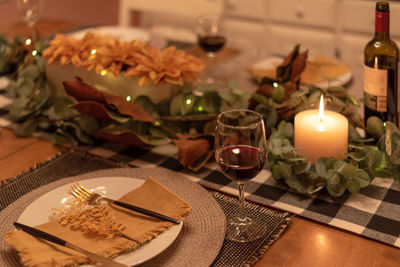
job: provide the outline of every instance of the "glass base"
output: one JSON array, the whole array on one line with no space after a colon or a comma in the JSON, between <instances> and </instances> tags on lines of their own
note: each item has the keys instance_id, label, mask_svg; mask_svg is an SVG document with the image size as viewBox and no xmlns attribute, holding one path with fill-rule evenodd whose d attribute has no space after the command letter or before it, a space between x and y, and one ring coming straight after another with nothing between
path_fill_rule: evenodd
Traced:
<instances>
[{"instance_id":1,"label":"glass base","mask_svg":"<svg viewBox=\"0 0 400 267\"><path fill-rule=\"evenodd\" d=\"M249 242L254 241L258 239L264 235L267 230L267 227L263 225L261 221L255 218L244 217L246 218L242 219L238 217L228 217L227 220L226 239L231 241L238 242Z\"/></svg>"}]
</instances>

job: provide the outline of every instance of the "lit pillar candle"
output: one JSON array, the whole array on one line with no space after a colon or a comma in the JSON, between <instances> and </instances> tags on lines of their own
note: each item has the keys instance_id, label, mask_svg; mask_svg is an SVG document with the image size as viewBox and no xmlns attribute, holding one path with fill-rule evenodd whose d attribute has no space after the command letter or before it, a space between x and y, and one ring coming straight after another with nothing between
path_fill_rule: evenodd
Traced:
<instances>
[{"instance_id":1,"label":"lit pillar candle","mask_svg":"<svg viewBox=\"0 0 400 267\"><path fill-rule=\"evenodd\" d=\"M320 108L318 109L302 111L296 115L294 121L294 143L296 151L299 155L304 157L310 162L315 163L319 157L333 157L337 159L343 159L348 149L348 121L346 117L336 112L330 111L324 111L323 102L323 98L321 95Z\"/></svg>"}]
</instances>

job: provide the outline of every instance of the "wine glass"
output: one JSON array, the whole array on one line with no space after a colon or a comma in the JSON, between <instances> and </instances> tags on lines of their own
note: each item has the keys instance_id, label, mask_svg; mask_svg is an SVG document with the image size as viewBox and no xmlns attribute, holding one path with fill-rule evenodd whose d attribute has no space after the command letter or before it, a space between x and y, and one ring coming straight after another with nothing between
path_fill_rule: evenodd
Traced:
<instances>
[{"instance_id":1,"label":"wine glass","mask_svg":"<svg viewBox=\"0 0 400 267\"><path fill-rule=\"evenodd\" d=\"M244 191L245 181L249 180L257 176L263 168L266 160L266 138L263 117L259 113L245 109L235 109L220 113L217 118L217 125L215 141L215 157L220 170L229 178L238 182L239 192L239 213L232 217L228 217L227 224L226 239L239 242L246 242L253 241L261 237L265 233L266 228L260 220L246 215L244 205L245 201L244 196Z\"/></svg>"},{"instance_id":2,"label":"wine glass","mask_svg":"<svg viewBox=\"0 0 400 267\"><path fill-rule=\"evenodd\" d=\"M42 7L42 0L17 0L16 3L19 14L19 15L27 24L30 29L31 33L31 39L36 42L37 37L37 33L35 27L35 25L39 17Z\"/></svg>"},{"instance_id":3,"label":"wine glass","mask_svg":"<svg viewBox=\"0 0 400 267\"><path fill-rule=\"evenodd\" d=\"M197 25L196 29L198 38L198 43L200 47L204 50L208 58L209 68L216 62L214 60L218 52L224 47L226 40L224 33L223 21L221 16L215 15L202 15L197 20ZM210 75L204 78L204 79L207 84L211 84L215 83L214 78Z\"/></svg>"}]
</instances>

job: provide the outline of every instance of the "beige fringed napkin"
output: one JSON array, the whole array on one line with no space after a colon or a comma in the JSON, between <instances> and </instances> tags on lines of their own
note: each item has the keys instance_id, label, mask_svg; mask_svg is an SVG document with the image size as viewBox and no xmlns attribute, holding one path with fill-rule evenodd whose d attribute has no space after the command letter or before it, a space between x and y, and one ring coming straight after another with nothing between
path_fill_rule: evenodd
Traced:
<instances>
[{"instance_id":1,"label":"beige fringed napkin","mask_svg":"<svg viewBox=\"0 0 400 267\"><path fill-rule=\"evenodd\" d=\"M162 221L132 212L126 210L112 205L106 204L116 222L122 224L126 228L121 232L129 238L115 236L111 238L98 237L91 234L84 234L78 230L72 230L70 226L63 226L54 221L37 226L36 228L43 230L59 237L69 242L99 255L107 257L114 257L125 252L131 251L155 237L170 227L172 223ZM5 240L14 248L18 251L22 263L26 266L74 266L87 263L90 263L90 259L83 255L70 249L62 247L32 236L20 230L5 233ZM140 206L166 215L181 220L191 212L191 205L169 190L159 183L152 177L148 177L144 184L138 188L133 190L118 200Z\"/></svg>"}]
</instances>

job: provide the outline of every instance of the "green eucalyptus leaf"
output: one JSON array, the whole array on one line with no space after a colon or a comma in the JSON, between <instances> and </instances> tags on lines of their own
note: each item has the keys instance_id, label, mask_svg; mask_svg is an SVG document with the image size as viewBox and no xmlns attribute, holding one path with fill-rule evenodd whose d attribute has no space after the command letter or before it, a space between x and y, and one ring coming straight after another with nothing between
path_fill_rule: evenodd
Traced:
<instances>
[{"instance_id":1,"label":"green eucalyptus leaf","mask_svg":"<svg viewBox=\"0 0 400 267\"><path fill-rule=\"evenodd\" d=\"M143 95L139 95L141 96L136 97L133 102L137 105L144 109L145 110L150 114L154 114L156 111L156 106L151 100L148 96Z\"/></svg>"},{"instance_id":2,"label":"green eucalyptus leaf","mask_svg":"<svg viewBox=\"0 0 400 267\"><path fill-rule=\"evenodd\" d=\"M398 127L393 123L389 121L386 121L384 125L385 125L385 129L386 131L390 131L391 133L395 133L397 132L398 134L399 130Z\"/></svg>"},{"instance_id":3,"label":"green eucalyptus leaf","mask_svg":"<svg viewBox=\"0 0 400 267\"><path fill-rule=\"evenodd\" d=\"M308 192L308 186L307 186L301 182L303 180L301 179L297 179L297 177L293 174L287 177L284 177L286 183L290 188L294 189L298 192L305 194Z\"/></svg>"},{"instance_id":4,"label":"green eucalyptus leaf","mask_svg":"<svg viewBox=\"0 0 400 267\"><path fill-rule=\"evenodd\" d=\"M167 138L168 136L169 135L165 132L156 127L150 127L149 130L149 132L153 137L158 138Z\"/></svg>"},{"instance_id":5,"label":"green eucalyptus leaf","mask_svg":"<svg viewBox=\"0 0 400 267\"><path fill-rule=\"evenodd\" d=\"M17 124L15 129L15 133L17 136L26 137L31 135L36 131L38 124L37 120L34 118L27 120L22 123Z\"/></svg>"},{"instance_id":6,"label":"green eucalyptus leaf","mask_svg":"<svg viewBox=\"0 0 400 267\"><path fill-rule=\"evenodd\" d=\"M71 122L64 122L64 125L63 123L64 128L70 128L73 130L74 134L74 135L81 143L86 144L93 144L93 140L86 134L84 133L77 123Z\"/></svg>"},{"instance_id":7,"label":"green eucalyptus leaf","mask_svg":"<svg viewBox=\"0 0 400 267\"><path fill-rule=\"evenodd\" d=\"M18 73L18 78L22 78L22 77L26 79L35 80L38 78L41 73L40 72L40 68L38 68L38 66L34 64L29 64L31 65L28 65L24 68Z\"/></svg>"},{"instance_id":8,"label":"green eucalyptus leaf","mask_svg":"<svg viewBox=\"0 0 400 267\"><path fill-rule=\"evenodd\" d=\"M305 173L305 172L309 171L312 166L311 162L305 162L299 165L295 165L294 168L294 172L296 175Z\"/></svg>"},{"instance_id":9,"label":"green eucalyptus leaf","mask_svg":"<svg viewBox=\"0 0 400 267\"><path fill-rule=\"evenodd\" d=\"M57 129L57 130L52 137L52 142L57 145L66 144L66 143L74 145L77 145L77 141L75 139L71 134L61 130L62 129Z\"/></svg>"},{"instance_id":10,"label":"green eucalyptus leaf","mask_svg":"<svg viewBox=\"0 0 400 267\"><path fill-rule=\"evenodd\" d=\"M69 107L74 103L71 98L63 97L57 97L53 99L53 104L49 110L48 115L50 120L57 120L66 119L75 116L79 114L75 109Z\"/></svg>"},{"instance_id":11,"label":"green eucalyptus leaf","mask_svg":"<svg viewBox=\"0 0 400 267\"><path fill-rule=\"evenodd\" d=\"M16 83L17 89L16 96L27 97L31 97L33 88L35 87L35 83L33 80L24 78L19 78Z\"/></svg>"},{"instance_id":12,"label":"green eucalyptus leaf","mask_svg":"<svg viewBox=\"0 0 400 267\"><path fill-rule=\"evenodd\" d=\"M368 173L363 170L359 169L357 169L357 173L355 179L358 181L361 188L367 187L370 183L370 179Z\"/></svg>"},{"instance_id":13,"label":"green eucalyptus leaf","mask_svg":"<svg viewBox=\"0 0 400 267\"><path fill-rule=\"evenodd\" d=\"M217 113L219 112L219 108L221 104L221 99L218 93L214 91L215 92L209 92L205 93L203 98L201 100L201 104L204 109L207 113Z\"/></svg>"},{"instance_id":14,"label":"green eucalyptus leaf","mask_svg":"<svg viewBox=\"0 0 400 267\"><path fill-rule=\"evenodd\" d=\"M183 105L184 97L182 94L178 94L180 95L176 95L172 100L170 105L170 109L169 114L170 112L171 116L177 116L181 115L181 106Z\"/></svg>"},{"instance_id":15,"label":"green eucalyptus leaf","mask_svg":"<svg viewBox=\"0 0 400 267\"><path fill-rule=\"evenodd\" d=\"M343 166L342 171L343 172L341 172L344 177L349 180L354 178L357 174L357 167L351 164L345 163Z\"/></svg>"},{"instance_id":16,"label":"green eucalyptus leaf","mask_svg":"<svg viewBox=\"0 0 400 267\"><path fill-rule=\"evenodd\" d=\"M252 93L252 98L258 103L263 104L268 106L269 104L268 98L267 97L263 95L258 93L254 93L253 95Z\"/></svg>"},{"instance_id":17,"label":"green eucalyptus leaf","mask_svg":"<svg viewBox=\"0 0 400 267\"><path fill-rule=\"evenodd\" d=\"M327 158L318 158L315 164L315 170L317 174L321 177L327 177L327 169L325 165L326 159Z\"/></svg>"},{"instance_id":18,"label":"green eucalyptus leaf","mask_svg":"<svg viewBox=\"0 0 400 267\"><path fill-rule=\"evenodd\" d=\"M345 191L347 187L345 181L339 175L339 178L337 182L333 183L330 182L330 180L327 180L327 184L326 187L328 191L329 194L334 197L338 197L342 195Z\"/></svg>"},{"instance_id":19,"label":"green eucalyptus leaf","mask_svg":"<svg viewBox=\"0 0 400 267\"><path fill-rule=\"evenodd\" d=\"M90 116L86 115L82 115L74 118L74 121L78 123L79 127L85 132L89 134L92 134L98 130L99 130L100 126L98 121L94 118Z\"/></svg>"},{"instance_id":20,"label":"green eucalyptus leaf","mask_svg":"<svg viewBox=\"0 0 400 267\"><path fill-rule=\"evenodd\" d=\"M275 107L272 107L269 111L265 117L265 125L266 129L272 129L270 128L275 127L278 121L278 115L276 110Z\"/></svg>"},{"instance_id":21,"label":"green eucalyptus leaf","mask_svg":"<svg viewBox=\"0 0 400 267\"><path fill-rule=\"evenodd\" d=\"M378 137L384 134L385 133L385 129L383 123L384 122L377 117L373 116L372 116L367 119L367 131L370 135Z\"/></svg>"},{"instance_id":22,"label":"green eucalyptus leaf","mask_svg":"<svg viewBox=\"0 0 400 267\"><path fill-rule=\"evenodd\" d=\"M273 88L272 93L272 99L277 102L280 103L283 101L285 94L285 89L282 85L278 85L278 86Z\"/></svg>"},{"instance_id":23,"label":"green eucalyptus leaf","mask_svg":"<svg viewBox=\"0 0 400 267\"><path fill-rule=\"evenodd\" d=\"M293 175L292 166L286 163L282 162L278 162L279 166L280 166L279 171L280 169L280 174L281 174L283 178L288 179L292 179L293 177Z\"/></svg>"},{"instance_id":24,"label":"green eucalyptus leaf","mask_svg":"<svg viewBox=\"0 0 400 267\"><path fill-rule=\"evenodd\" d=\"M311 94L308 98L306 102L309 107L311 107L316 108L319 103L320 98L322 93L320 90L317 90Z\"/></svg>"},{"instance_id":25,"label":"green eucalyptus leaf","mask_svg":"<svg viewBox=\"0 0 400 267\"><path fill-rule=\"evenodd\" d=\"M350 141L355 140L360 140L361 138L361 137L355 126L353 124L349 123L348 126L348 138Z\"/></svg>"},{"instance_id":26,"label":"green eucalyptus leaf","mask_svg":"<svg viewBox=\"0 0 400 267\"><path fill-rule=\"evenodd\" d=\"M326 176L327 180L327 184L332 185L337 185L340 181L340 176L338 172L333 169L329 169L327 172Z\"/></svg>"},{"instance_id":27,"label":"green eucalyptus leaf","mask_svg":"<svg viewBox=\"0 0 400 267\"><path fill-rule=\"evenodd\" d=\"M277 164L276 164L272 166L272 176L277 180L282 179L283 177L282 173L281 172L281 167L282 169L281 165Z\"/></svg>"},{"instance_id":28,"label":"green eucalyptus leaf","mask_svg":"<svg viewBox=\"0 0 400 267\"><path fill-rule=\"evenodd\" d=\"M227 90L222 90L218 91L218 93L222 100L223 100L230 103L235 101L235 96L231 91Z\"/></svg>"},{"instance_id":29,"label":"green eucalyptus leaf","mask_svg":"<svg viewBox=\"0 0 400 267\"><path fill-rule=\"evenodd\" d=\"M360 184L358 180L354 178L353 178L349 180L348 180L347 184L347 188L349 192L354 193L355 193L359 192L360 188Z\"/></svg>"},{"instance_id":30,"label":"green eucalyptus leaf","mask_svg":"<svg viewBox=\"0 0 400 267\"><path fill-rule=\"evenodd\" d=\"M400 133L398 132L394 132L391 136L391 151L390 158L391 162L397 165L400 164Z\"/></svg>"},{"instance_id":31,"label":"green eucalyptus leaf","mask_svg":"<svg viewBox=\"0 0 400 267\"><path fill-rule=\"evenodd\" d=\"M277 128L278 132L282 134L282 136L289 138L291 138L293 136L294 132L293 124L287 122L283 120L279 123L279 124Z\"/></svg>"}]
</instances>

